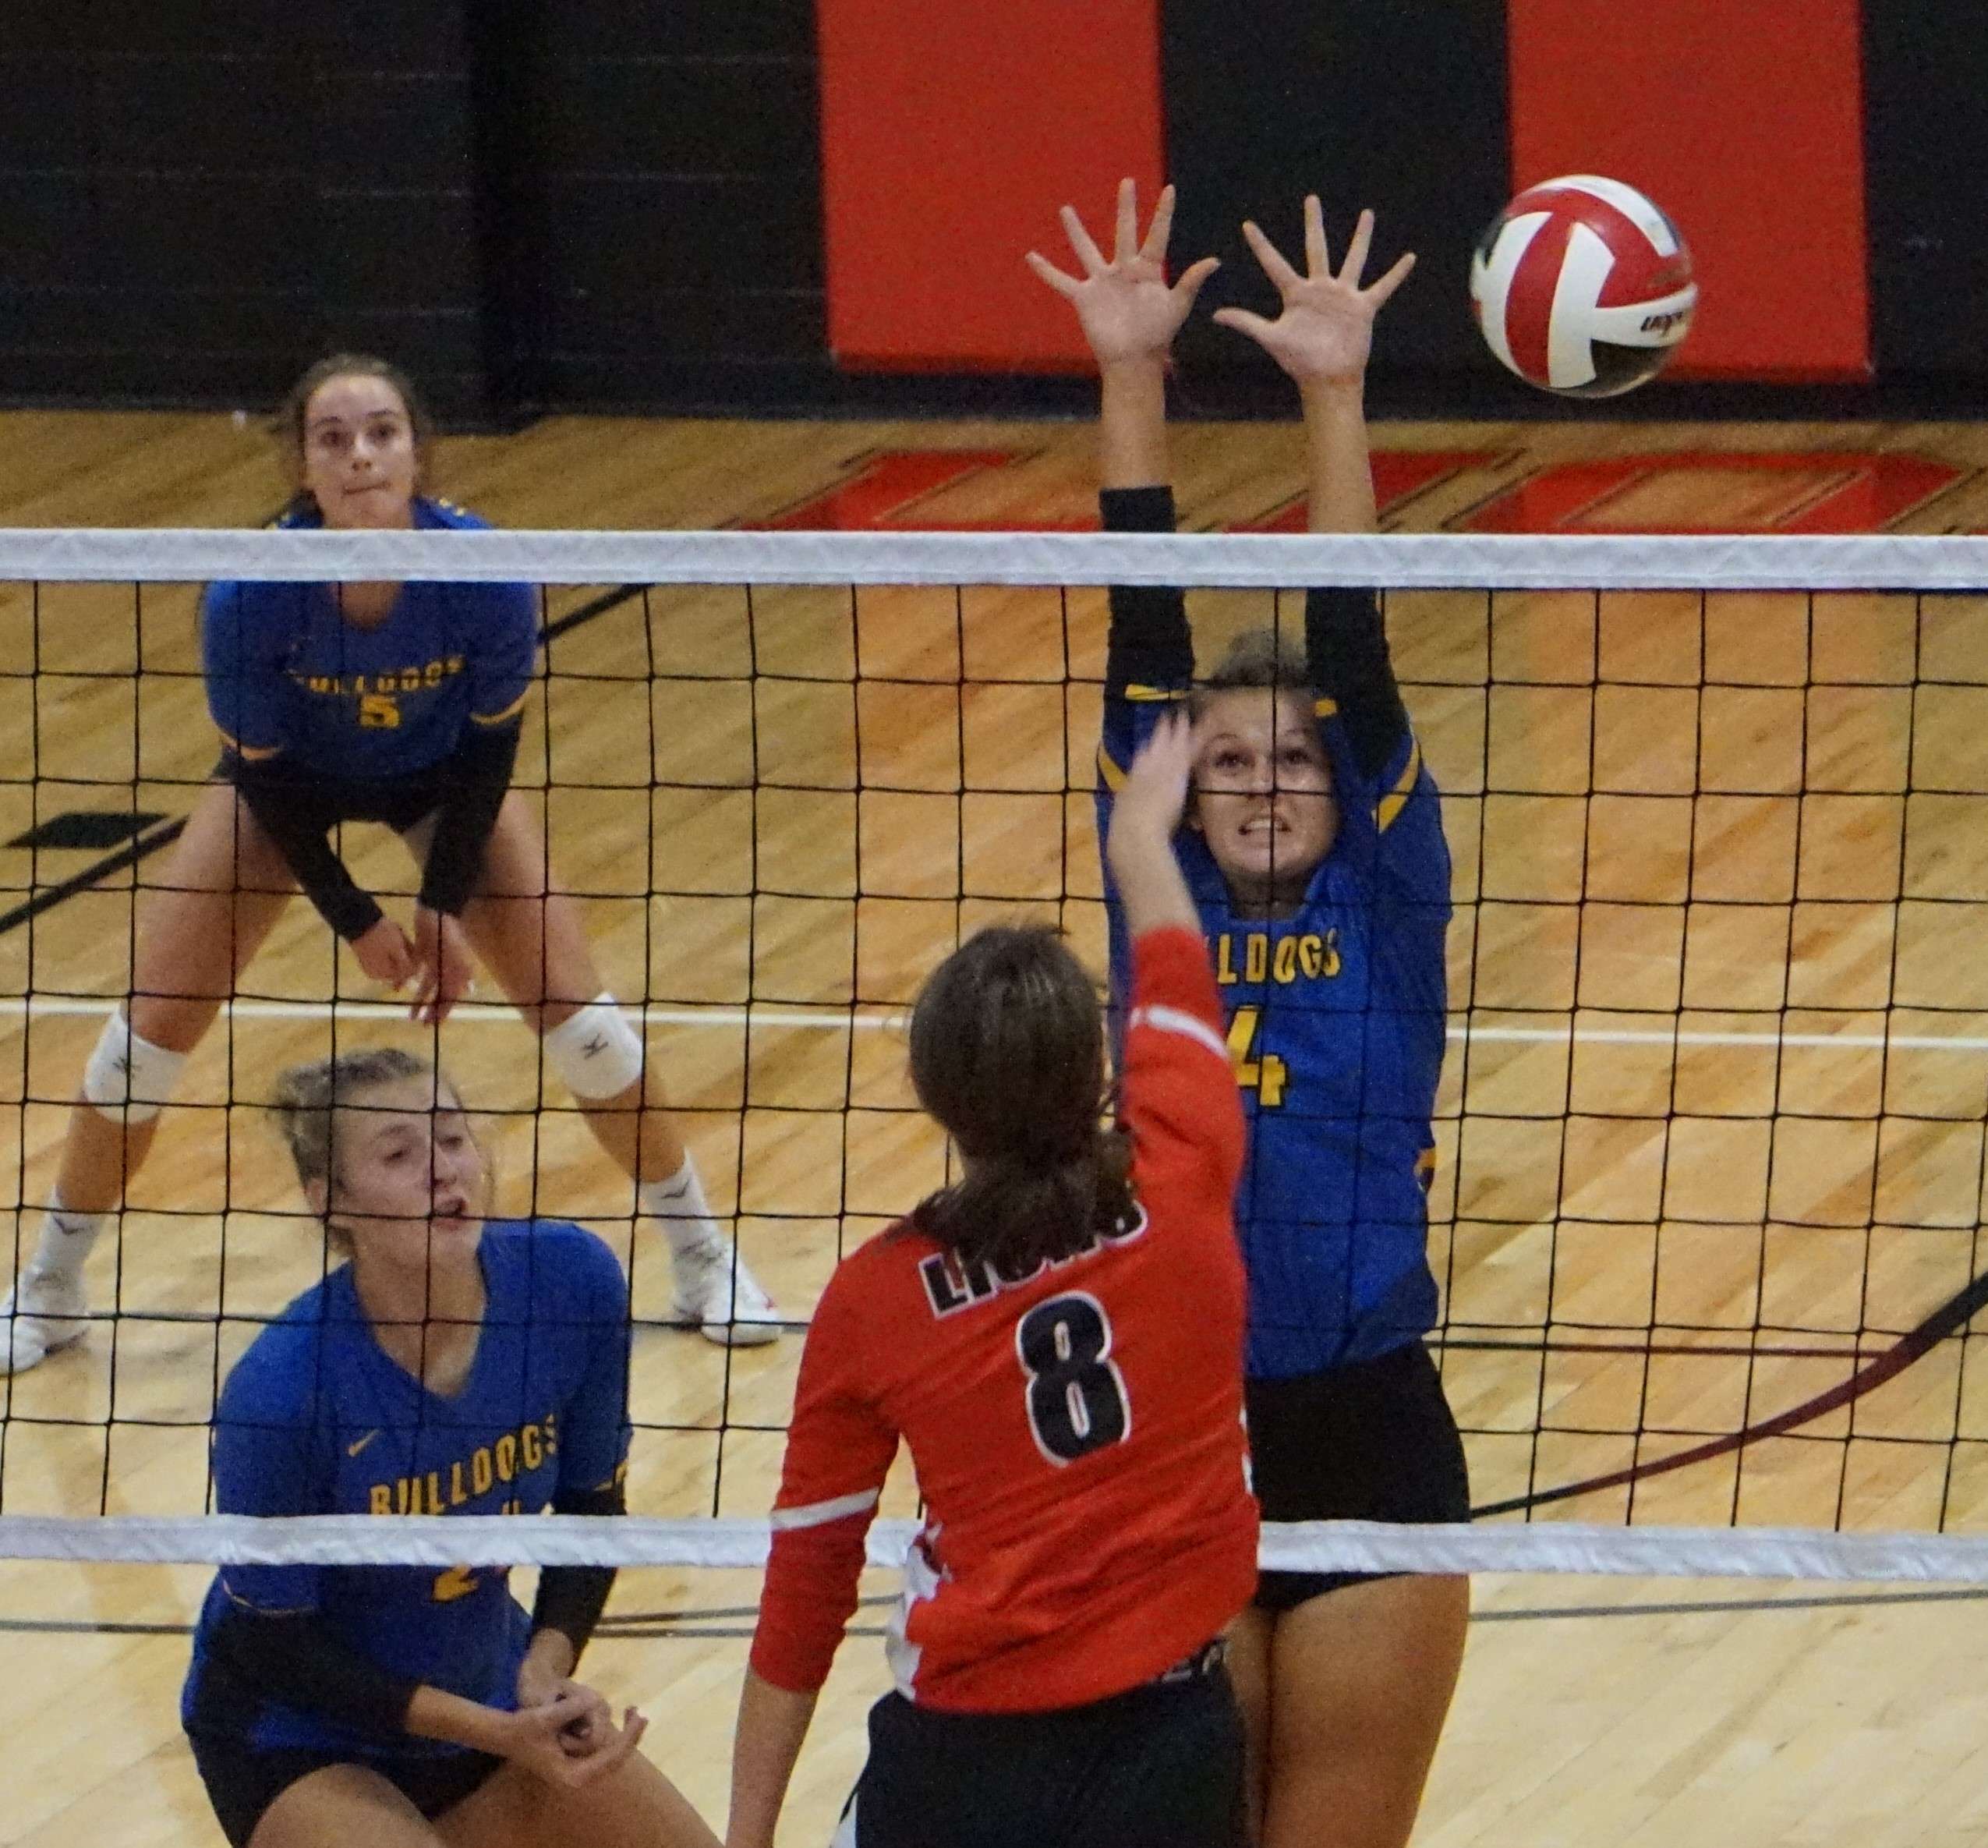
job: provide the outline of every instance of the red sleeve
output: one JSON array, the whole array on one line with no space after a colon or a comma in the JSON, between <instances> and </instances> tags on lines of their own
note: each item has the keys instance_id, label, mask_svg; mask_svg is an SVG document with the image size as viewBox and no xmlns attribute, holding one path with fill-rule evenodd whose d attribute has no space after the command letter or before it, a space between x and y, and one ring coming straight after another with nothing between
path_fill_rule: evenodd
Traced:
<instances>
[{"instance_id":1,"label":"red sleeve","mask_svg":"<svg viewBox=\"0 0 1988 1848\"><path fill-rule=\"evenodd\" d=\"M750 1665L764 1680L793 1692L812 1692L822 1684L857 1599L866 1535L897 1446L897 1434L881 1415L870 1390L875 1368L868 1364L856 1312L861 1296L845 1264L833 1276L816 1310L805 1345L773 1524L773 1535Z\"/></svg>"},{"instance_id":2,"label":"red sleeve","mask_svg":"<svg viewBox=\"0 0 1988 1848\"><path fill-rule=\"evenodd\" d=\"M1145 933L1134 942L1132 1006L1127 1018L1123 1050L1122 1113L1138 1148L1148 1155L1184 1152L1205 1163L1225 1199L1233 1194L1241 1170L1244 1146L1243 1121L1224 1030L1222 1014L1204 942L1197 932L1174 926Z\"/></svg>"}]
</instances>

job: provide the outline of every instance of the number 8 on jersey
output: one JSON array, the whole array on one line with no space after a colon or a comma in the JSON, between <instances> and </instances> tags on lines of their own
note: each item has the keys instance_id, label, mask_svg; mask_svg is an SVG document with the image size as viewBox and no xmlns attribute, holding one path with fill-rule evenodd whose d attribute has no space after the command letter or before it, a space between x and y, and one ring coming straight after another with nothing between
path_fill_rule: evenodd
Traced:
<instances>
[{"instance_id":1,"label":"number 8 on jersey","mask_svg":"<svg viewBox=\"0 0 1988 1848\"><path fill-rule=\"evenodd\" d=\"M1131 1411L1122 1373L1110 1358L1113 1336L1109 1320L1101 1303L1088 1293L1073 1292L1045 1299L1017 1320L1015 1333L1016 1350L1027 1379L1026 1401L1030 1426L1037 1446L1050 1462L1061 1467L1095 1450L1124 1440L1131 1429Z\"/></svg>"}]
</instances>

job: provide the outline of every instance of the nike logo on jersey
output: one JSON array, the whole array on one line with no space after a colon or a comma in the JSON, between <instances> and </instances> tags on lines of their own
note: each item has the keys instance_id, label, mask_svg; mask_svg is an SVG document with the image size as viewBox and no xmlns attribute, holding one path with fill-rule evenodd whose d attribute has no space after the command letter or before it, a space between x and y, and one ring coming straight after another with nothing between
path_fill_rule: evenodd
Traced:
<instances>
[{"instance_id":1,"label":"nike logo on jersey","mask_svg":"<svg viewBox=\"0 0 1988 1848\"><path fill-rule=\"evenodd\" d=\"M380 1430L377 1428L366 1433L347 1446L346 1453L348 1457L356 1457L380 1435Z\"/></svg>"},{"instance_id":2,"label":"nike logo on jersey","mask_svg":"<svg viewBox=\"0 0 1988 1848\"><path fill-rule=\"evenodd\" d=\"M472 1595L478 1588L478 1581L472 1569L463 1566L447 1569L437 1576L432 1588L432 1601L440 1603L453 1602Z\"/></svg>"}]
</instances>

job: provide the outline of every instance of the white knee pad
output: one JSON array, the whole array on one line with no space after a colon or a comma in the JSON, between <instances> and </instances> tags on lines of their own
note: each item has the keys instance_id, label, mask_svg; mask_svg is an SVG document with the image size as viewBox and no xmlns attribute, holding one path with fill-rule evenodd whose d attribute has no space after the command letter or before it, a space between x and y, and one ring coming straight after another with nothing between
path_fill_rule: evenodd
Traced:
<instances>
[{"instance_id":1,"label":"white knee pad","mask_svg":"<svg viewBox=\"0 0 1988 1848\"><path fill-rule=\"evenodd\" d=\"M640 1079L644 1067L643 1042L610 994L603 994L543 1036L546 1057L576 1097L589 1100L612 1097L624 1092Z\"/></svg>"},{"instance_id":2,"label":"white knee pad","mask_svg":"<svg viewBox=\"0 0 1988 1848\"><path fill-rule=\"evenodd\" d=\"M122 1122L140 1124L153 1120L175 1089L187 1056L158 1046L133 1032L122 1008L110 1015L86 1066L82 1090L86 1100L101 1113Z\"/></svg>"}]
</instances>

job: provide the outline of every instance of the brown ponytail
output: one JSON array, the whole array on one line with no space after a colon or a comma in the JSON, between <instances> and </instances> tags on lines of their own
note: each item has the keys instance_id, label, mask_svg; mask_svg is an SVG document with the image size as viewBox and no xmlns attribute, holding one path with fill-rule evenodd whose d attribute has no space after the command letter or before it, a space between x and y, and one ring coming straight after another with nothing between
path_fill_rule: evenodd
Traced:
<instances>
[{"instance_id":1,"label":"brown ponytail","mask_svg":"<svg viewBox=\"0 0 1988 1848\"><path fill-rule=\"evenodd\" d=\"M1102 1012L1091 979L1058 935L1048 929L995 928L978 932L936 969L919 993L911 1025L911 1074L921 1103L950 1134L967 1163L963 1179L924 1202L916 1216L920 1228L969 1261L985 1261L1002 1275L1025 1277L1045 1261L1068 1257L1133 1214L1124 1138L1100 1126L1106 1085Z\"/></svg>"}]
</instances>

